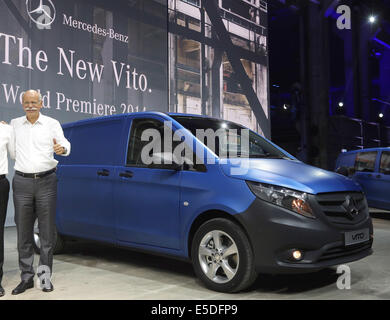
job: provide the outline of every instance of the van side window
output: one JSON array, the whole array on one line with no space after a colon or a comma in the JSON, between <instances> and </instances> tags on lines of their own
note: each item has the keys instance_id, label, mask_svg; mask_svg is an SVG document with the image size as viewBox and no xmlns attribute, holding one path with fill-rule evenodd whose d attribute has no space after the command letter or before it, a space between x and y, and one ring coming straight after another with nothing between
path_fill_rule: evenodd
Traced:
<instances>
[{"instance_id":1,"label":"van side window","mask_svg":"<svg viewBox=\"0 0 390 320\"><path fill-rule=\"evenodd\" d=\"M161 153L164 154L169 151L170 152L174 151L177 146L183 142L172 140L172 150L164 150L164 124L162 121L155 119L134 119L132 123L128 148L127 158L126 165L131 166L145 167L149 166L142 161L142 151L145 146L149 144L153 140L146 141L142 141L141 137L143 132L148 129L154 129L158 132L161 139ZM206 172L206 168L203 164L199 164L195 163L184 166L184 170ZM192 163L196 160L196 154L193 154L193 159L190 159L189 163ZM152 156L152 148L148 156ZM186 160L184 160L186 164L188 163ZM173 132L171 136L173 138ZM165 168L162 165L161 168Z\"/></svg>"},{"instance_id":2,"label":"van side window","mask_svg":"<svg viewBox=\"0 0 390 320\"><path fill-rule=\"evenodd\" d=\"M380 167L380 173L388 175L390 175L390 152L382 152Z\"/></svg>"},{"instance_id":3,"label":"van side window","mask_svg":"<svg viewBox=\"0 0 390 320\"><path fill-rule=\"evenodd\" d=\"M131 130L129 143L128 148L127 161L127 165L146 167L146 164L143 163L141 155L144 147L150 143L150 141L142 141L141 137L144 131L149 129L153 129L157 130L160 134L161 140L161 152L163 152L164 145L163 141L164 137L164 125L161 121L154 119L134 119L132 122L132 126Z\"/></svg>"},{"instance_id":4,"label":"van side window","mask_svg":"<svg viewBox=\"0 0 390 320\"><path fill-rule=\"evenodd\" d=\"M133 119L128 148L127 161L127 165L133 166L137 166L146 167L147 165L142 160L142 151L145 146L151 143L151 141L158 141L155 139L160 139L160 151L162 154L169 151L172 152L181 141L172 141L172 150L164 151L164 122L159 120L150 118L146 119ZM156 130L155 133L158 135L146 141L142 141L142 135L144 131L149 129ZM153 149L151 149L149 155L149 156L153 156L152 153ZM172 133L171 137L174 135Z\"/></svg>"},{"instance_id":5,"label":"van side window","mask_svg":"<svg viewBox=\"0 0 390 320\"><path fill-rule=\"evenodd\" d=\"M355 170L358 172L374 172L375 170L375 165L377 154L376 150L373 152L365 152L357 153L355 161Z\"/></svg>"}]
</instances>

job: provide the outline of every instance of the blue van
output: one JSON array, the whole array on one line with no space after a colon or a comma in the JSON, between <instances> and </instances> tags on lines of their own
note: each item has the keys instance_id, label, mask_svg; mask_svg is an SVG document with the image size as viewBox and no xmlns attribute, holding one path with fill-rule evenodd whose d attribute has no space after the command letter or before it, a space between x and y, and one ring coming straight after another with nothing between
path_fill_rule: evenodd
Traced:
<instances>
[{"instance_id":1,"label":"blue van","mask_svg":"<svg viewBox=\"0 0 390 320\"><path fill-rule=\"evenodd\" d=\"M143 112L84 120L64 125L65 136L72 144L72 151L69 157L60 157L57 173L59 181L56 221L57 232L55 252L60 252L66 239L74 238L90 239L114 245L187 259L192 262L196 274L208 288L222 292L236 292L251 286L258 273L305 273L361 259L372 253L373 229L365 196L357 183L341 175L306 165L258 134L232 122L200 116L151 112ZM216 137L217 143L201 140L199 133L207 131L216 132L222 128L235 135L235 140ZM162 135L164 144L160 149L149 149L151 141L143 136L149 129ZM247 137L248 152L243 154L241 145ZM39 252L39 230L35 228L36 248ZM165 161L145 162L145 155ZM183 144L187 148L184 153L175 151ZM181 154L185 160L181 161L174 154ZM169 144L175 145L175 149L169 148ZM170 155L172 162L166 161Z\"/></svg>"},{"instance_id":2,"label":"blue van","mask_svg":"<svg viewBox=\"0 0 390 320\"><path fill-rule=\"evenodd\" d=\"M336 170L340 171L344 171L344 174L350 176L355 181L360 184L366 196L369 206L376 208L387 210L390 210L390 147L386 148L374 148L357 150L341 153L336 162Z\"/></svg>"}]
</instances>

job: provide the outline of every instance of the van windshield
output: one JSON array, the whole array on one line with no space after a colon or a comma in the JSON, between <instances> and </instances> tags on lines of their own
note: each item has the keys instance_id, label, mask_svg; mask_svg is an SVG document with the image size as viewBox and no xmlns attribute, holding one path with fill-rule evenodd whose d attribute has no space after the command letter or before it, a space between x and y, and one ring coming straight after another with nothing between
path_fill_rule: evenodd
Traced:
<instances>
[{"instance_id":1,"label":"van windshield","mask_svg":"<svg viewBox=\"0 0 390 320\"><path fill-rule=\"evenodd\" d=\"M268 142L263 137L244 127L229 121L217 119L203 118L183 116L170 116L187 129L210 149L220 158L261 158L284 159L292 160L291 158Z\"/></svg>"}]
</instances>

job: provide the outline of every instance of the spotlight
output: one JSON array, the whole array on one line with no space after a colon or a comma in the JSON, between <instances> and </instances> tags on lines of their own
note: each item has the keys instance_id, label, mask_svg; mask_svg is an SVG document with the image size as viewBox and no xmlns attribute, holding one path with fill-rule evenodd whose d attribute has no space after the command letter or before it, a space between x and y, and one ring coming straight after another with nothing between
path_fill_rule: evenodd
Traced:
<instances>
[{"instance_id":1,"label":"spotlight","mask_svg":"<svg viewBox=\"0 0 390 320\"><path fill-rule=\"evenodd\" d=\"M288 110L289 109L289 105L285 104L284 103L283 108L284 110Z\"/></svg>"},{"instance_id":2,"label":"spotlight","mask_svg":"<svg viewBox=\"0 0 390 320\"><path fill-rule=\"evenodd\" d=\"M369 18L369 22L372 24L376 22L376 17L374 16L370 16Z\"/></svg>"},{"instance_id":3,"label":"spotlight","mask_svg":"<svg viewBox=\"0 0 390 320\"><path fill-rule=\"evenodd\" d=\"M338 105L341 109L344 105L344 103L343 102L339 102Z\"/></svg>"},{"instance_id":4,"label":"spotlight","mask_svg":"<svg viewBox=\"0 0 390 320\"><path fill-rule=\"evenodd\" d=\"M383 113L379 113L379 115L378 115L380 119L384 118L384 114Z\"/></svg>"}]
</instances>

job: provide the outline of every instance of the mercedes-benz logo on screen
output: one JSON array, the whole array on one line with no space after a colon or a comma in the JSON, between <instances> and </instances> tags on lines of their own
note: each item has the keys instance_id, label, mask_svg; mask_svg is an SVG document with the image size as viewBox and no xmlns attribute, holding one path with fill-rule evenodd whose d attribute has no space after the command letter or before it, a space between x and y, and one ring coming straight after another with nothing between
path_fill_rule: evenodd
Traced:
<instances>
[{"instance_id":1,"label":"mercedes-benz logo on screen","mask_svg":"<svg viewBox=\"0 0 390 320\"><path fill-rule=\"evenodd\" d=\"M54 21L56 16L56 10L54 5L51 0L26 0L26 6L28 15L31 20L36 24L38 29L51 29L51 25Z\"/></svg>"}]
</instances>

